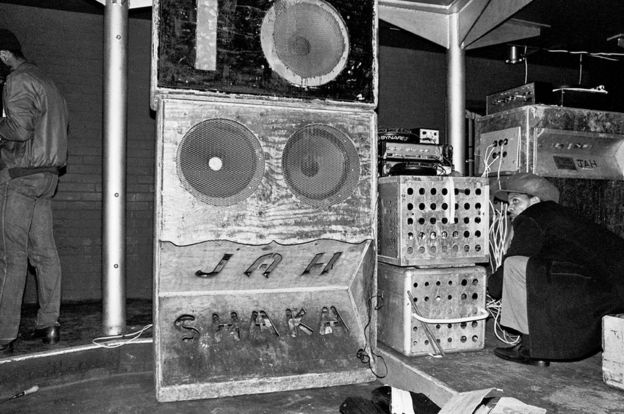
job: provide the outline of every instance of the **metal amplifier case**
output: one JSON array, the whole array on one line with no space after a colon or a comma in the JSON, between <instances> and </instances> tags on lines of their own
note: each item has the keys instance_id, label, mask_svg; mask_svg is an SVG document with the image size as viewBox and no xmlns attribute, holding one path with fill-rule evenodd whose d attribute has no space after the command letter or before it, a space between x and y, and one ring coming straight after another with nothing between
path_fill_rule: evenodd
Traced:
<instances>
[{"instance_id":1,"label":"metal amplifier case","mask_svg":"<svg viewBox=\"0 0 624 414\"><path fill-rule=\"evenodd\" d=\"M379 178L379 204L378 261L400 266L439 267L466 265L488 261L489 191L488 179L478 177L419 176L393 176Z\"/></svg>"},{"instance_id":2,"label":"metal amplifier case","mask_svg":"<svg viewBox=\"0 0 624 414\"><path fill-rule=\"evenodd\" d=\"M398 142L422 144L432 144L436 145L440 144L440 131L436 129L418 128L380 128L378 131L378 138L379 142L389 141L390 142Z\"/></svg>"},{"instance_id":3,"label":"metal amplifier case","mask_svg":"<svg viewBox=\"0 0 624 414\"><path fill-rule=\"evenodd\" d=\"M541 105L530 105L482 117L476 121L476 142L475 159L478 173L482 174L488 165L490 175L507 174L518 172L529 172L548 177L618 180L624 179L624 114L620 113Z\"/></svg>"},{"instance_id":4,"label":"metal amplifier case","mask_svg":"<svg viewBox=\"0 0 624 414\"><path fill-rule=\"evenodd\" d=\"M486 114L491 114L523 106L535 104L550 104L554 102L554 97L551 84L540 82L532 82L517 87L491 94L486 97Z\"/></svg>"},{"instance_id":5,"label":"metal amplifier case","mask_svg":"<svg viewBox=\"0 0 624 414\"><path fill-rule=\"evenodd\" d=\"M411 267L401 267L380 263L378 269L378 292L383 298L383 305L378 312L378 339L395 350L407 356L416 356L436 353L436 348L441 348L443 352L459 352L480 350L484 348L486 316L485 305L486 294L485 269L479 266L429 269L419 269ZM424 324L414 316L412 300L422 317L450 322L430 323ZM465 319L470 321L464 322L451 322L455 320ZM432 338L438 345L432 343Z\"/></svg>"},{"instance_id":6,"label":"metal amplifier case","mask_svg":"<svg viewBox=\"0 0 624 414\"><path fill-rule=\"evenodd\" d=\"M386 141L380 143L381 147L379 157L385 159L418 160L443 161L443 147L439 145L404 143L392 142Z\"/></svg>"}]
</instances>

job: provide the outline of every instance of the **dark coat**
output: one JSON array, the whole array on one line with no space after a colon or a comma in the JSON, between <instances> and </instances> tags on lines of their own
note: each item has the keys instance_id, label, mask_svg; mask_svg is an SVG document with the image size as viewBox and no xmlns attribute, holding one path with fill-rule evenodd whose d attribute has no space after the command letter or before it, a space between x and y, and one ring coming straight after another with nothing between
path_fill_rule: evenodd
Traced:
<instances>
[{"instance_id":1,"label":"dark coat","mask_svg":"<svg viewBox=\"0 0 624 414\"><path fill-rule=\"evenodd\" d=\"M529 337L530 354L534 358L554 360L579 359L600 351L602 337L601 324L603 315L624 312L624 240L601 226L587 221L577 216L570 210L552 201L536 203L522 212L513 222L514 235L506 256L529 256L527 268L527 294ZM502 291L503 265L488 279L488 290L493 297L499 298Z\"/></svg>"}]
</instances>

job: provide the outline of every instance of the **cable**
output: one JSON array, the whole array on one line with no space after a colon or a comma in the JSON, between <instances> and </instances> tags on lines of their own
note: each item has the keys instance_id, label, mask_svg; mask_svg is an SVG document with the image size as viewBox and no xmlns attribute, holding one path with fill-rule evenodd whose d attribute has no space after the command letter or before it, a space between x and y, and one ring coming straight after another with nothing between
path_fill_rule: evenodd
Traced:
<instances>
[{"instance_id":1,"label":"cable","mask_svg":"<svg viewBox=\"0 0 624 414\"><path fill-rule=\"evenodd\" d=\"M582 85L583 66L583 54L580 54L579 57L579 74L578 85Z\"/></svg>"},{"instance_id":2,"label":"cable","mask_svg":"<svg viewBox=\"0 0 624 414\"><path fill-rule=\"evenodd\" d=\"M489 231L489 240L491 253L490 258L490 266L494 272L501 266L509 244L511 239L511 234L509 230L514 230L509 226L508 209L508 204L504 202L498 210L490 200L490 206L492 221ZM507 344L516 345L520 340L520 336L513 335L506 331L500 323L501 313L501 301L493 299L488 294L486 302L486 308L493 318L494 324L493 329L496 336L499 340ZM500 176L498 176L498 183L500 189Z\"/></svg>"},{"instance_id":3,"label":"cable","mask_svg":"<svg viewBox=\"0 0 624 414\"><path fill-rule=\"evenodd\" d=\"M380 355L374 352L368 343L368 341L366 341L365 347L370 349L370 353L375 359L380 360L383 364L385 369L385 373L383 375L379 375L373 368L371 362L371 357L366 353L365 349L360 348L356 353L356 356L362 363L367 364L369 369L373 374L376 378L381 379L386 377L388 373L388 368L384 358ZM376 304L373 310L379 310L383 305L383 296L379 295L375 295L370 298L371 305L368 312L368 320L364 328L364 335L367 339L366 331L370 325L372 318L373 303L373 299L380 299L381 304Z\"/></svg>"},{"instance_id":4,"label":"cable","mask_svg":"<svg viewBox=\"0 0 624 414\"><path fill-rule=\"evenodd\" d=\"M115 348L135 342L142 334L153 326L152 324L148 324L142 328L138 331L126 334L109 336L94 338L92 341L92 343L98 346L106 348Z\"/></svg>"},{"instance_id":5,"label":"cable","mask_svg":"<svg viewBox=\"0 0 624 414\"><path fill-rule=\"evenodd\" d=\"M493 299L488 294L487 301L487 308L493 318L494 322L494 332L497 338L501 341L507 344L511 345L515 345L519 343L521 338L520 335L514 335L508 332L504 329L500 323L501 311L501 301Z\"/></svg>"},{"instance_id":6,"label":"cable","mask_svg":"<svg viewBox=\"0 0 624 414\"><path fill-rule=\"evenodd\" d=\"M527 53L527 46L525 46L524 49L524 63L525 73L524 84L527 84L528 82L528 58L526 57Z\"/></svg>"}]
</instances>

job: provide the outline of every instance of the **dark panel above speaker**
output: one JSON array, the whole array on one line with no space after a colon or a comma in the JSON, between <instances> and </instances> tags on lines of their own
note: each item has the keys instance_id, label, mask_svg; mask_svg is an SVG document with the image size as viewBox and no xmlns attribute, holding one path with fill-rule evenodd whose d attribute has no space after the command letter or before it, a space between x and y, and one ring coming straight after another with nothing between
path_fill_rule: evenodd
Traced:
<instances>
[{"instance_id":1,"label":"dark panel above speaker","mask_svg":"<svg viewBox=\"0 0 624 414\"><path fill-rule=\"evenodd\" d=\"M309 101L314 100L375 106L377 89L376 39L377 28L376 0L276 0L161 0L154 3L152 82L153 104L159 95L184 93L197 94L240 95L244 97L267 97Z\"/></svg>"}]
</instances>

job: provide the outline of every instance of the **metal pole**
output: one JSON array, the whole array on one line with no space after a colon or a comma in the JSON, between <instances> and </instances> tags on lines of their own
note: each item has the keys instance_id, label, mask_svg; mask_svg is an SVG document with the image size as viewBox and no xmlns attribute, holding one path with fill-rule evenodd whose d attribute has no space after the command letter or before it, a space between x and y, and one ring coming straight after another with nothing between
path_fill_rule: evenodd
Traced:
<instances>
[{"instance_id":1,"label":"metal pole","mask_svg":"<svg viewBox=\"0 0 624 414\"><path fill-rule=\"evenodd\" d=\"M466 153L465 130L464 124L465 118L465 56L459 36L459 13L454 13L449 16L449 48L447 54L447 87L448 109L448 142L453 148L453 159L454 169L464 175L466 172L465 151Z\"/></svg>"},{"instance_id":2,"label":"metal pole","mask_svg":"<svg viewBox=\"0 0 624 414\"><path fill-rule=\"evenodd\" d=\"M104 154L103 177L103 258L102 262L103 284L103 330L106 335L116 335L122 333L126 328L125 291L125 181L126 159L127 89L127 44L128 0L107 0L105 5L104 32L104 97L103 120L103 150Z\"/></svg>"}]
</instances>

